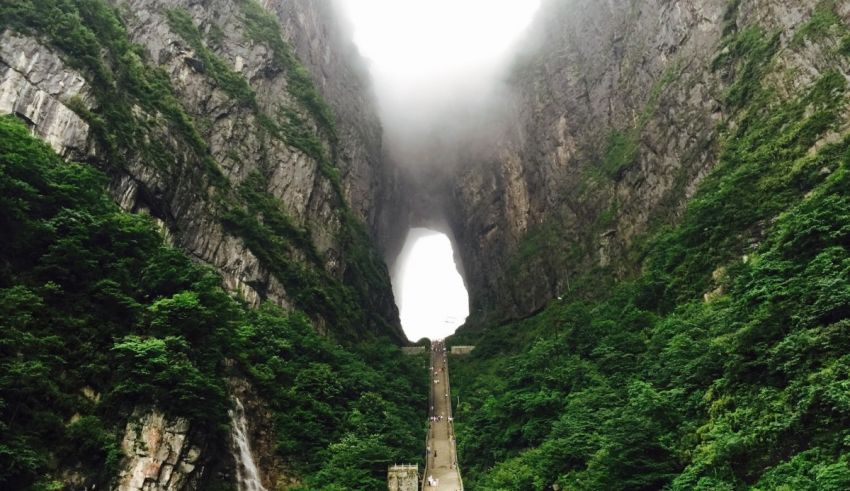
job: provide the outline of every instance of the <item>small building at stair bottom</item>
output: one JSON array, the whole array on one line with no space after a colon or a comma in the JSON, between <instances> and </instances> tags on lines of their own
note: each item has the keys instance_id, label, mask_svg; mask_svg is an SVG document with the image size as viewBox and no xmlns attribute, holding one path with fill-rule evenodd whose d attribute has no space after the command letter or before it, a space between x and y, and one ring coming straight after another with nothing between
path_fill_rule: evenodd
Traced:
<instances>
[{"instance_id":1,"label":"small building at stair bottom","mask_svg":"<svg viewBox=\"0 0 850 491\"><path fill-rule=\"evenodd\" d=\"M393 465L388 468L388 491L419 491L419 480L418 465Z\"/></svg>"}]
</instances>

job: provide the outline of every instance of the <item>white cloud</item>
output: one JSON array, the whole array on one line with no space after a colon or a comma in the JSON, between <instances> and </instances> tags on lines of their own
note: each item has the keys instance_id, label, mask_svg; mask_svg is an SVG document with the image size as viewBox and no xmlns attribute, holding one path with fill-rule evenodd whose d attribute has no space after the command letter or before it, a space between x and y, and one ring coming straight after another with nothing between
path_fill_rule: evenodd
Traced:
<instances>
[{"instance_id":1,"label":"white cloud","mask_svg":"<svg viewBox=\"0 0 850 491\"><path fill-rule=\"evenodd\" d=\"M385 125L389 129L424 118L437 125L445 108L463 104L474 105L475 101L490 96L510 51L530 22L539 5L539 0L338 0L354 29L354 41L363 55L368 59Z\"/></svg>"},{"instance_id":2,"label":"white cloud","mask_svg":"<svg viewBox=\"0 0 850 491\"><path fill-rule=\"evenodd\" d=\"M341 0L354 26L354 39L364 56L372 60L379 73L401 80L423 76L429 78L439 74L491 63L508 49L531 19L539 4L539 0Z\"/></svg>"}]
</instances>

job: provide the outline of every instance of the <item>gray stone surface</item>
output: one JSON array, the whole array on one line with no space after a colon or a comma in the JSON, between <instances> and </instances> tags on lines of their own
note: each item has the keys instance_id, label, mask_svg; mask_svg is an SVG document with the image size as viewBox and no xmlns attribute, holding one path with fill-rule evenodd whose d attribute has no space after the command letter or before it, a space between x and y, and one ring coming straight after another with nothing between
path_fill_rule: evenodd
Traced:
<instances>
[{"instance_id":1,"label":"gray stone surface","mask_svg":"<svg viewBox=\"0 0 850 491\"><path fill-rule=\"evenodd\" d=\"M168 417L155 409L149 412L136 411L127 426L121 445L121 449L124 456L120 466L121 471L112 489L116 491L174 491L184 489L197 467L201 452L189 436L190 422L182 418Z\"/></svg>"},{"instance_id":2,"label":"gray stone surface","mask_svg":"<svg viewBox=\"0 0 850 491\"><path fill-rule=\"evenodd\" d=\"M333 0L263 0L264 5L278 16L286 38L300 59L310 72L317 88L332 108L337 119L336 129L339 139L337 162L341 169L346 196L356 214L368 225L376 237L387 225L383 215L386 201L392 198L394 176L391 167L382 154L382 131L371 81L366 65L353 42L351 28L335 9Z\"/></svg>"},{"instance_id":3,"label":"gray stone surface","mask_svg":"<svg viewBox=\"0 0 850 491\"><path fill-rule=\"evenodd\" d=\"M317 161L300 150L264 133L255 110L231 98L198 63L198 55L169 25L166 14L170 9L185 9L203 34L215 29L219 39L208 47L233 70L242 74L256 93L257 106L265 114L275 115L283 108L294 109L310 125L312 120L287 89L286 67L277 66L270 48L249 38L243 20L241 1L198 2L191 0L112 0L124 18L131 40L142 48L145 60L168 75L179 101L193 119L218 166L235 189L247 176L258 172L268 177L268 190L297 225L309 231L327 274L342 280L348 268L346 244L340 243L343 205ZM266 298L287 308L292 302L282 282L267 271L242 240L225 232L216 214L215 192L205 173L203 159L157 114L146 114L140 107L134 107L142 141L157 141L172 153L173 161L157 166L136 149L122 148L117 162L101 162L100 150L90 137L89 126L72 109L73 103L97 113L94 100L82 74L66 66L59 55L36 39L5 31L0 50L0 112L16 113L64 157L91 162L109 169L112 194L125 210L149 213L160 223L169 240L196 258L213 266L223 277L226 286L255 306ZM349 40L336 34L335 20L327 4L306 2L294 5L268 1L268 7L281 18L284 33L313 72L317 86L337 114L338 138L335 145L326 138L324 144L339 166L344 197L375 237L378 233L378 217L384 192L380 126L375 115L367 79L356 68L358 61ZM390 289L372 292L371 308L380 311L401 337ZM303 252L292 251L293 260L304 261ZM320 318L316 326L325 328Z\"/></svg>"},{"instance_id":4,"label":"gray stone surface","mask_svg":"<svg viewBox=\"0 0 850 491\"><path fill-rule=\"evenodd\" d=\"M388 472L388 491L419 491L419 477L417 465L394 465L389 467Z\"/></svg>"},{"instance_id":5,"label":"gray stone surface","mask_svg":"<svg viewBox=\"0 0 850 491\"><path fill-rule=\"evenodd\" d=\"M731 78L710 68L720 50L728 2L724 0L639 0L627 3L590 0L549 0L544 3L509 78L515 97L508 126L487 153L465 155L464 164L423 191L429 198L413 200L412 216L427 215L431 221L445 220L458 248L470 293L473 315L482 314L495 321L528 315L570 289L570 280L596 266L609 267L622 276L634 272L635 262L623 260L625 251L655 223L675 223L682 214L685 202L717 161L718 123L735 118L721 103ZM802 48L782 50L768 80L782 93L793 95L810 86L820 74L839 63L829 53L837 47L808 43ZM737 18L738 26L760 25L767 31L780 30L782 47L787 46L799 26L807 20L817 1L781 2L767 0L742 0ZM612 132L626 133L641 127L633 163L612 177L600 171ZM846 18L850 13L849 2L839 2L838 10ZM433 202L444 202L435 213Z\"/></svg>"},{"instance_id":6,"label":"gray stone surface","mask_svg":"<svg viewBox=\"0 0 850 491\"><path fill-rule=\"evenodd\" d=\"M56 152L65 157L80 159L89 157L93 150L88 141L89 125L65 105L74 100L85 106L91 106L90 90L85 81L77 72L67 67L60 58L29 37L6 30L0 34L0 114L15 114L29 124L37 135L45 140Z\"/></svg>"}]
</instances>

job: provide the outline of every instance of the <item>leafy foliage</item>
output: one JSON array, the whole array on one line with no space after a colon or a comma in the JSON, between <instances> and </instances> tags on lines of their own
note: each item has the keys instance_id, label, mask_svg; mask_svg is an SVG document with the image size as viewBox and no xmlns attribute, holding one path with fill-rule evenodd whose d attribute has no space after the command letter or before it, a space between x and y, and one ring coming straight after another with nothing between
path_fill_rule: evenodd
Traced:
<instances>
[{"instance_id":1,"label":"leafy foliage","mask_svg":"<svg viewBox=\"0 0 850 491\"><path fill-rule=\"evenodd\" d=\"M0 227L8 233L0 245L0 485L5 489L44 489L54 485L67 469L80 473L91 485L106 486L115 475L120 457L118 441L127 419L135 407L156 406L170 414L189 418L194 426L210 434L221 453L225 448L228 402L224 377L247 377L274 412L278 452L311 482L369 490L385 475L387 462L418 460L422 428L417 414L424 413L426 382L421 368L385 340L344 348L318 335L303 314L285 312L271 305L253 312L222 290L220 277L164 243L150 218L121 212L104 191L105 176L87 165L65 163L12 117L0 118ZM358 473L354 482L341 469Z\"/></svg>"},{"instance_id":2,"label":"leafy foliage","mask_svg":"<svg viewBox=\"0 0 850 491\"><path fill-rule=\"evenodd\" d=\"M398 349L388 344L371 343L344 350L317 336L314 329L303 316L290 316L282 323L279 308L267 306L250 315L249 321L238 329L239 359L247 368L259 391L277 413L277 450L291 462L296 462L307 472L316 472L308 481L311 489L335 489L334 485L349 489L376 489L375 483L385 484L387 465L400 461L416 461L421 449L422 427L418 415L423 412L427 391L424 370L415 360L401 357ZM360 476L352 481L345 480L353 476Z\"/></svg>"},{"instance_id":3,"label":"leafy foliage","mask_svg":"<svg viewBox=\"0 0 850 491\"><path fill-rule=\"evenodd\" d=\"M186 324L179 326L156 321L157 300L184 290L225 325L232 318L233 303L206 271L164 246L152 222L144 217L120 213L104 192L105 177L87 165L65 164L48 147L32 138L23 125L7 117L0 120L0 152L3 228L11 232L0 249L0 319L2 338L0 393L3 423L9 430L3 434L4 459L0 465L4 488L26 489L60 461L81 469L101 483L112 477L117 461L115 412L130 404L160 402L175 414L198 417L199 424L213 426L227 417L222 381L213 376L219 362L211 361L210 350L219 343L216 332ZM76 440L93 449L91 453L79 453L73 444ZM100 404L82 393L86 391L104 396ZM186 338L192 338L194 348L190 354ZM130 333L147 336L143 341ZM180 396L171 399L172 389ZM204 406L192 407L201 400Z\"/></svg>"},{"instance_id":4,"label":"leafy foliage","mask_svg":"<svg viewBox=\"0 0 850 491\"><path fill-rule=\"evenodd\" d=\"M85 76L97 100L96 110L88 110L81 101L70 100L66 103L88 122L103 148L103 169L121 168L127 160L140 160L160 175L163 182L193 180L189 184L206 203L229 233L241 237L261 262L292 293L299 307L313 317L330 323L337 337L351 339L366 333L380 336L399 331L393 320L384 318L384 313L393 310L384 297L389 291L388 274L357 218L347 208L333 154L336 139L332 113L315 89L309 75L283 40L277 21L252 0L241 1L242 23L248 38L266 44L273 53L274 68L285 73L297 107L279 107L268 114L257 104L255 92L245 78L229 66L211 47L220 44L223 32L213 24L206 27L204 35L185 9L163 10L169 25L192 49L197 62L195 66L240 107L256 118L259 139L270 136L301 150L314 159L333 190L334 220L339 220L340 265L342 280L326 273L308 231L298 227L268 190L267 178L256 172L239 186L234 186L225 178L194 121L176 97L167 74L150 63L143 48L130 42L119 12L102 0L26 0L0 4L0 25L39 37L63 54L66 61ZM170 135L166 144L158 131L165 131ZM193 166L201 166L206 172L196 172Z\"/></svg>"},{"instance_id":5,"label":"leafy foliage","mask_svg":"<svg viewBox=\"0 0 850 491\"><path fill-rule=\"evenodd\" d=\"M845 78L836 72L826 72L809 90L793 100L783 101L759 81L776 50L776 38L754 29L731 32L726 51L715 63L736 77L726 103L741 110L734 126L728 129L717 169L704 180L678 226L658 232L645 246L643 272L634 280L619 283L604 295L586 293L581 281L569 296L529 319L459 336L478 347L467 360L454 363L453 382L460 399L456 422L465 482L476 489L544 490L557 483L561 489L840 489L847 486L850 413L846 391L850 383L847 335L850 309L850 138L829 144L819 143L824 135L838 128L845 105Z\"/></svg>"}]
</instances>

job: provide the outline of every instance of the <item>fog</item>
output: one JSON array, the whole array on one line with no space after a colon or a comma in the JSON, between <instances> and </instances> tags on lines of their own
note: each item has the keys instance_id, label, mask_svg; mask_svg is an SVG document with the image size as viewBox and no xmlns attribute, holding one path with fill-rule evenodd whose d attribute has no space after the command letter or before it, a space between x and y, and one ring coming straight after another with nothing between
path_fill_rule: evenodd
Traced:
<instances>
[{"instance_id":1,"label":"fog","mask_svg":"<svg viewBox=\"0 0 850 491\"><path fill-rule=\"evenodd\" d=\"M385 133L384 142L389 157L398 165L413 169L430 164L448 164L457 159L458 151L469 152L473 147L490 148L490 139L498 134L510 103L510 94L503 81L512 58L511 52L539 6L539 0L336 0L351 24L355 43L369 64Z\"/></svg>"},{"instance_id":2,"label":"fog","mask_svg":"<svg viewBox=\"0 0 850 491\"><path fill-rule=\"evenodd\" d=\"M352 33L354 43L367 61L383 126L385 155L405 176L413 226L440 224L445 217L431 216L441 212L440 180L451 178L453 166L462 165L470 159L487 161L511 114L512 98L507 81L518 44L539 6L539 0L335 0ZM403 327L408 338L415 341L422 337L437 339L451 335L468 315L468 296L453 259L451 244L447 236L433 231L413 228L395 264L393 275L393 285Z\"/></svg>"}]
</instances>

